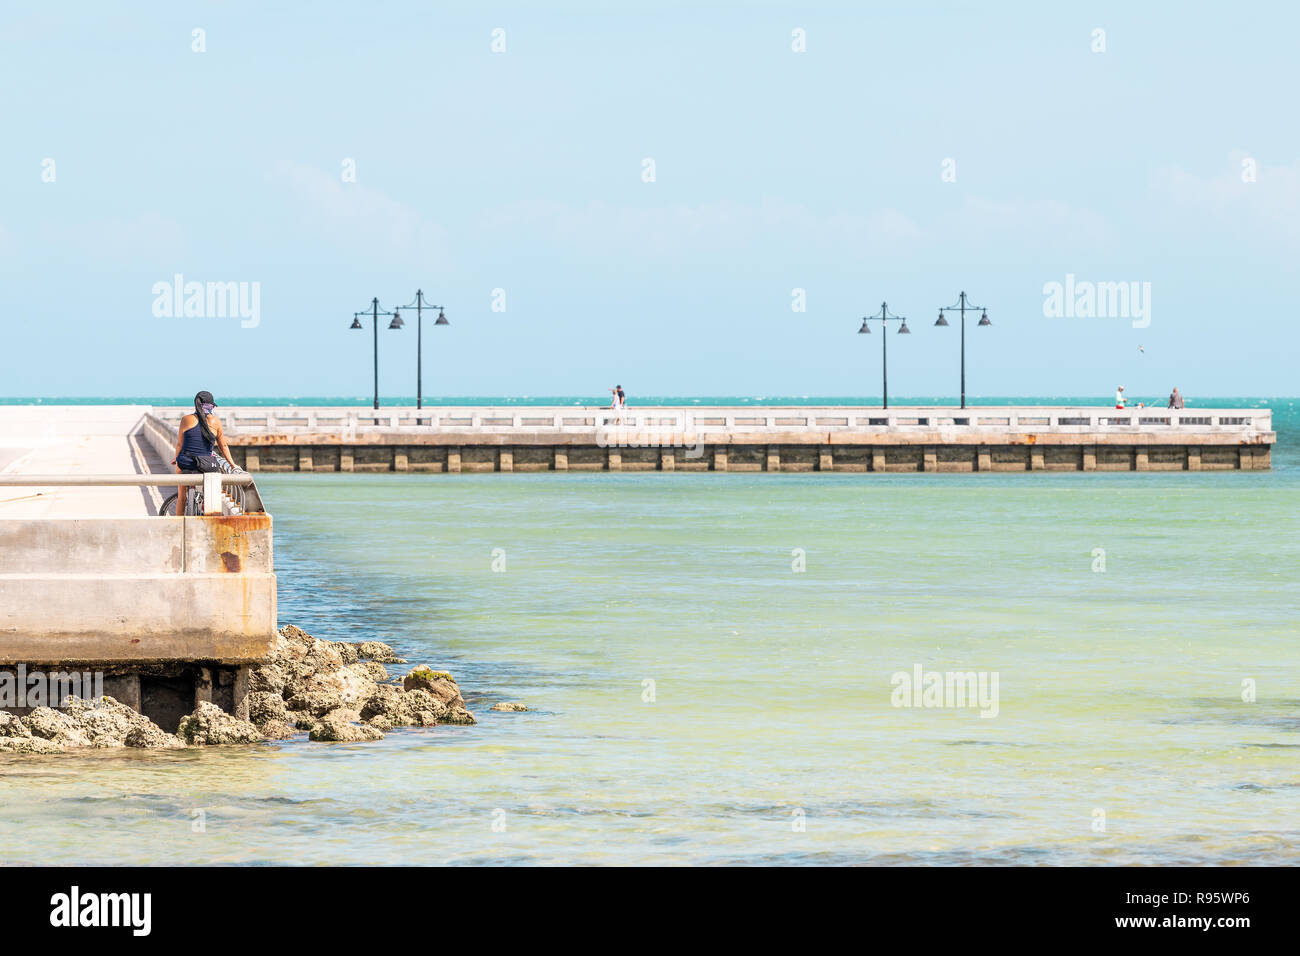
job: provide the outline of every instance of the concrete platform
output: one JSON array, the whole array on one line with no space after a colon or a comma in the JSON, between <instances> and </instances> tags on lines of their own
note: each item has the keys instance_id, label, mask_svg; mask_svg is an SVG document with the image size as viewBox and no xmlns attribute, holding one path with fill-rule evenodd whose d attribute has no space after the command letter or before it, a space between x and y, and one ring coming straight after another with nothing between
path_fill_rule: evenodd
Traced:
<instances>
[{"instance_id":1,"label":"concrete platform","mask_svg":"<svg viewBox=\"0 0 1300 956\"><path fill-rule=\"evenodd\" d=\"M246 710L247 666L270 655L277 627L272 518L268 513L159 517L156 506L171 487L105 486L94 482L130 482L134 476L169 476L173 435L149 422L147 407L55 408L0 406L0 473L7 481L0 488L0 668L52 671L74 666L111 676L109 692L157 720L188 712L199 700L216 700L237 714ZM11 484L26 475L88 481L86 486Z\"/></svg>"}]
</instances>

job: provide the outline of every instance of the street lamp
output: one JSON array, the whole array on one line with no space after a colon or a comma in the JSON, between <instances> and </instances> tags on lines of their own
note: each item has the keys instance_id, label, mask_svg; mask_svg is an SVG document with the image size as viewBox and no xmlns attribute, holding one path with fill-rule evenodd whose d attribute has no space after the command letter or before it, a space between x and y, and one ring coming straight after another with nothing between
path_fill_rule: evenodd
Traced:
<instances>
[{"instance_id":1,"label":"street lamp","mask_svg":"<svg viewBox=\"0 0 1300 956\"><path fill-rule=\"evenodd\" d=\"M966 310L980 310L982 314L977 326L990 326L991 322L988 317L985 307L970 304L966 293L962 291L959 297L959 302L952 306L940 308L936 326L947 327L949 324L944 315L945 311L959 311L961 318L961 389L960 404L962 409L966 408L965 395L965 331L964 319Z\"/></svg>"},{"instance_id":2,"label":"street lamp","mask_svg":"<svg viewBox=\"0 0 1300 956\"><path fill-rule=\"evenodd\" d=\"M369 314L372 318L372 323L374 339L374 396L373 409L379 409L378 367L378 347L377 324L379 315L392 316L393 318L388 328L392 330L401 329L404 325L397 311L380 311L377 296L372 301L371 309L354 313L354 318L349 330L364 329L359 316Z\"/></svg>"},{"instance_id":3,"label":"street lamp","mask_svg":"<svg viewBox=\"0 0 1300 956\"><path fill-rule=\"evenodd\" d=\"M882 302L881 312L879 316L872 315L870 318L880 318L882 322L882 332L887 330L887 320L898 320L901 324L898 330L898 334L910 334L905 317L890 314L887 308L887 304ZM887 374L887 335L882 335L882 407L888 409ZM864 317L858 334L870 334L869 321L869 317Z\"/></svg>"},{"instance_id":4,"label":"street lamp","mask_svg":"<svg viewBox=\"0 0 1300 956\"><path fill-rule=\"evenodd\" d=\"M445 315L444 306L424 303L422 290L417 289L416 300L404 307L408 309L415 307L417 312L417 409L422 408L422 309L427 306L431 309L438 309L438 316L433 325L440 326L446 326L450 324Z\"/></svg>"}]
</instances>

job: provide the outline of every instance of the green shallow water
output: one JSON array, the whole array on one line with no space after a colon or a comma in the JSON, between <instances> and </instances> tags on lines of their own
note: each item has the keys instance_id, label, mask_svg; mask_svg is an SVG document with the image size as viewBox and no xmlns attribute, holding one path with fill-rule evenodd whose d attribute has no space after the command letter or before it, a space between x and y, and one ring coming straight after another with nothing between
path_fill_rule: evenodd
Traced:
<instances>
[{"instance_id":1,"label":"green shallow water","mask_svg":"<svg viewBox=\"0 0 1300 956\"><path fill-rule=\"evenodd\" d=\"M385 638L409 658L453 670L481 724L396 732L374 745L289 744L199 752L0 759L0 861L175 863L715 863L719 862L1300 863L1300 651L1297 623L1299 471L1283 447L1271 472L1017 475L263 475L258 483L275 511L281 618L328 639ZM919 664L928 670L998 672L1000 710L892 707L890 676ZM487 710L497 700L525 700L536 712L504 715ZM1255 680L1258 700L1242 702L1242 680ZM793 549L806 552L806 572L792 572ZM1093 572L1095 548L1106 549L1106 572ZM494 549L504 549L505 571L493 572ZM1105 833L1094 832L1095 811L1105 811ZM655 700L643 701L644 680L654 680Z\"/></svg>"}]
</instances>

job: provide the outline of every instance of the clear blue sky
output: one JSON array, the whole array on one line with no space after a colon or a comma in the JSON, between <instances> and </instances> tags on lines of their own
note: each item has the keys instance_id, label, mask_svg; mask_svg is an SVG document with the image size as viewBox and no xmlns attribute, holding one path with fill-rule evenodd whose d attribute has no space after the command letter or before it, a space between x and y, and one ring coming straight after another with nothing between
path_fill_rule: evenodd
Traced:
<instances>
[{"instance_id":1,"label":"clear blue sky","mask_svg":"<svg viewBox=\"0 0 1300 956\"><path fill-rule=\"evenodd\" d=\"M1300 83L1296 5L1062 4L488 3L223 3L5 3L0 18L4 143L0 156L0 395L219 395L367 395L371 389L370 336L346 328L371 297L400 306L420 287L448 308L451 327L426 330L425 393L432 395L598 394L617 381L636 394L857 395L879 393L879 334L856 336L860 317L887 299L915 334L890 339L890 390L901 397L956 393L958 330L933 328L936 311L965 289L991 312L992 328L967 328L972 395L1106 395L1122 381L1131 394L1293 395L1300 344L1300 135L1293 100ZM178 272L188 280L260 282L262 321L154 317L152 286ZM1151 282L1151 326L1135 330L1128 319L1044 317L1044 282L1079 280ZM414 326L381 334L381 391L414 394ZM806 289L807 312L791 311L793 288ZM506 312L491 311L493 289L506 290ZM791 51L794 29L806 30L806 53ZM1256 161L1256 182L1242 182L1243 158ZM1092 52L1094 28L1105 29L1106 52ZM654 158L656 182L641 181L644 158ZM192 52L194 29L205 30L206 53ZM505 53L491 51L495 28L505 30ZM356 161L356 183L341 181L346 159ZM55 160L55 182L42 182L44 159ZM956 182L941 179L947 158L956 161Z\"/></svg>"}]
</instances>

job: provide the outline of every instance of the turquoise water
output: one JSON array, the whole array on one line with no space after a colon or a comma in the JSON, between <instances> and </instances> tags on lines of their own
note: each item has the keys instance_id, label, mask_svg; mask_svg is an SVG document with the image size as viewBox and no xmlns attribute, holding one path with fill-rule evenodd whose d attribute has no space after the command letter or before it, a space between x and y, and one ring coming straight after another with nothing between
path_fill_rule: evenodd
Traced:
<instances>
[{"instance_id":1,"label":"turquoise water","mask_svg":"<svg viewBox=\"0 0 1300 956\"><path fill-rule=\"evenodd\" d=\"M397 731L378 744L336 745L301 742L198 752L0 759L0 862L277 863L816 863L1300 863L1300 670L1297 415L1293 404L1274 403L1279 442L1272 472L903 475L694 474L264 475L258 482L275 515L281 618L328 639L384 638L410 658L454 671L480 725ZM914 669L997 673L999 710L892 707L891 676ZM522 715L489 712L496 700L523 700L536 710ZM1244 680L1255 681L1256 701L1241 700ZM807 570L791 570L801 548Z\"/></svg>"}]
</instances>

